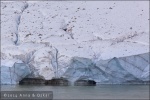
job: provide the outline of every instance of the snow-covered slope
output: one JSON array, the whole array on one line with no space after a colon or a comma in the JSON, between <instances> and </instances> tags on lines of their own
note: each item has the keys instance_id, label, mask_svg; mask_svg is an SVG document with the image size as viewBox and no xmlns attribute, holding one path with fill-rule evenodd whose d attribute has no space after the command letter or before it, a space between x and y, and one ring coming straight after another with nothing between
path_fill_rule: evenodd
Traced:
<instances>
[{"instance_id":1,"label":"snow-covered slope","mask_svg":"<svg viewBox=\"0 0 150 100\"><path fill-rule=\"evenodd\" d=\"M123 57L127 56L136 55L149 52L149 5L148 1L27 1L29 2L21 1L14 1L8 2L1 1L1 59L2 61L1 66L7 66L11 67L13 62L15 63L16 61L21 60L27 63L36 70L33 76L41 76L47 79L51 79L54 75L54 70L58 69L62 71L58 74L62 75L68 67L71 59L74 57L82 57L90 59L95 63L100 60L110 59L114 57Z\"/></svg>"}]
</instances>

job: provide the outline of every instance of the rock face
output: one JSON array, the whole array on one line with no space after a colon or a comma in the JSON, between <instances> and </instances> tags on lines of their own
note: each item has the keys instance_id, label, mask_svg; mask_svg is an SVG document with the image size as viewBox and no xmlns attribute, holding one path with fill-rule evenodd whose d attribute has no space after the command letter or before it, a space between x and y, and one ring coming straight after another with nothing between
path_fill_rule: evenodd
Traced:
<instances>
[{"instance_id":1,"label":"rock face","mask_svg":"<svg viewBox=\"0 0 150 100\"><path fill-rule=\"evenodd\" d=\"M15 63L14 66L10 67L5 66L1 66L1 84L18 84L19 82L20 81L24 78L31 73L29 66L23 63Z\"/></svg>"},{"instance_id":2,"label":"rock face","mask_svg":"<svg viewBox=\"0 0 150 100\"><path fill-rule=\"evenodd\" d=\"M36 78L23 78L20 82L19 80L19 85L40 85L38 84L42 85L43 84L44 85L45 84L45 80Z\"/></svg>"},{"instance_id":3,"label":"rock face","mask_svg":"<svg viewBox=\"0 0 150 100\"><path fill-rule=\"evenodd\" d=\"M96 82L92 80L79 80L75 81L74 85L77 86L95 86L96 84Z\"/></svg>"},{"instance_id":4,"label":"rock face","mask_svg":"<svg viewBox=\"0 0 150 100\"><path fill-rule=\"evenodd\" d=\"M47 80L45 81L45 85L59 86L68 86L69 85L69 81L67 79L61 78L54 78L51 80Z\"/></svg>"}]
</instances>

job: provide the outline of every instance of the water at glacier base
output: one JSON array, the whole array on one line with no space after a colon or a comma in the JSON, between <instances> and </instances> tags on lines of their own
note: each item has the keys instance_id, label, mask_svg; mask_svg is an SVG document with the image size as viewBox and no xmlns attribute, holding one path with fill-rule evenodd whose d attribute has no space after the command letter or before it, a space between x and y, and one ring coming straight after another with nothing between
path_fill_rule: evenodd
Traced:
<instances>
[{"instance_id":1,"label":"water at glacier base","mask_svg":"<svg viewBox=\"0 0 150 100\"><path fill-rule=\"evenodd\" d=\"M88 86L41 86L35 85L37 86L29 85L2 85L1 88L2 91L53 91L53 98L56 99L149 99L149 85L106 85Z\"/></svg>"}]
</instances>

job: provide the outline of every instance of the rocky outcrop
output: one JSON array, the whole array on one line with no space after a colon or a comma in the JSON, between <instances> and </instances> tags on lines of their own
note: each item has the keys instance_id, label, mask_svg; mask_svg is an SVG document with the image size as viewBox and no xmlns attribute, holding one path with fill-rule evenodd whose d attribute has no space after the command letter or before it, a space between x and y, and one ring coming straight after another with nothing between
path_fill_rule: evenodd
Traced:
<instances>
[{"instance_id":1,"label":"rocky outcrop","mask_svg":"<svg viewBox=\"0 0 150 100\"><path fill-rule=\"evenodd\" d=\"M45 84L45 80L37 78L23 78L20 82L19 80L19 85L40 85L38 84L43 85Z\"/></svg>"},{"instance_id":2,"label":"rocky outcrop","mask_svg":"<svg viewBox=\"0 0 150 100\"><path fill-rule=\"evenodd\" d=\"M45 85L60 86L66 86L70 85L69 81L67 79L63 78L54 78L50 80L46 80L45 83Z\"/></svg>"},{"instance_id":3,"label":"rocky outcrop","mask_svg":"<svg viewBox=\"0 0 150 100\"><path fill-rule=\"evenodd\" d=\"M79 80L75 81L74 85L77 86L95 86L96 84L96 82L92 80Z\"/></svg>"}]
</instances>

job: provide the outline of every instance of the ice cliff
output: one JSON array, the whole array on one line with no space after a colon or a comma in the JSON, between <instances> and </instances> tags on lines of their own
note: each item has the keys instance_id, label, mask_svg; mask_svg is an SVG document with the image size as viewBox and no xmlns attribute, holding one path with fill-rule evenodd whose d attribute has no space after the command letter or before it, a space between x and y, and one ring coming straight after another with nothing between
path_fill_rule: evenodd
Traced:
<instances>
[{"instance_id":1,"label":"ice cliff","mask_svg":"<svg viewBox=\"0 0 150 100\"><path fill-rule=\"evenodd\" d=\"M149 5L148 1L1 1L1 73L1 83L12 84L16 84L21 78L13 74L15 81L5 80L7 76L10 80L10 73L9 69L15 70L24 77L38 77L43 78L47 80L53 77L59 77L63 76L68 78L69 80L73 81L79 78L91 78L98 82L105 83L120 83L130 81L149 81ZM79 68L82 70L73 71ZM21 72L23 68L26 72ZM13 66L17 66L17 68Z\"/></svg>"},{"instance_id":2,"label":"ice cliff","mask_svg":"<svg viewBox=\"0 0 150 100\"><path fill-rule=\"evenodd\" d=\"M136 55L132 56L116 58L115 56L114 58L107 60L101 60L96 63L92 62L91 60L86 58L82 58L76 57L71 60L70 66L64 74L64 77L69 79L69 80L74 82L75 81L80 79L85 80L93 80L97 82L97 83L110 84L122 84L131 83L129 84L136 83L141 83L148 82L150 77L149 76L150 71L149 70L149 53L145 53L145 54Z\"/></svg>"}]
</instances>

